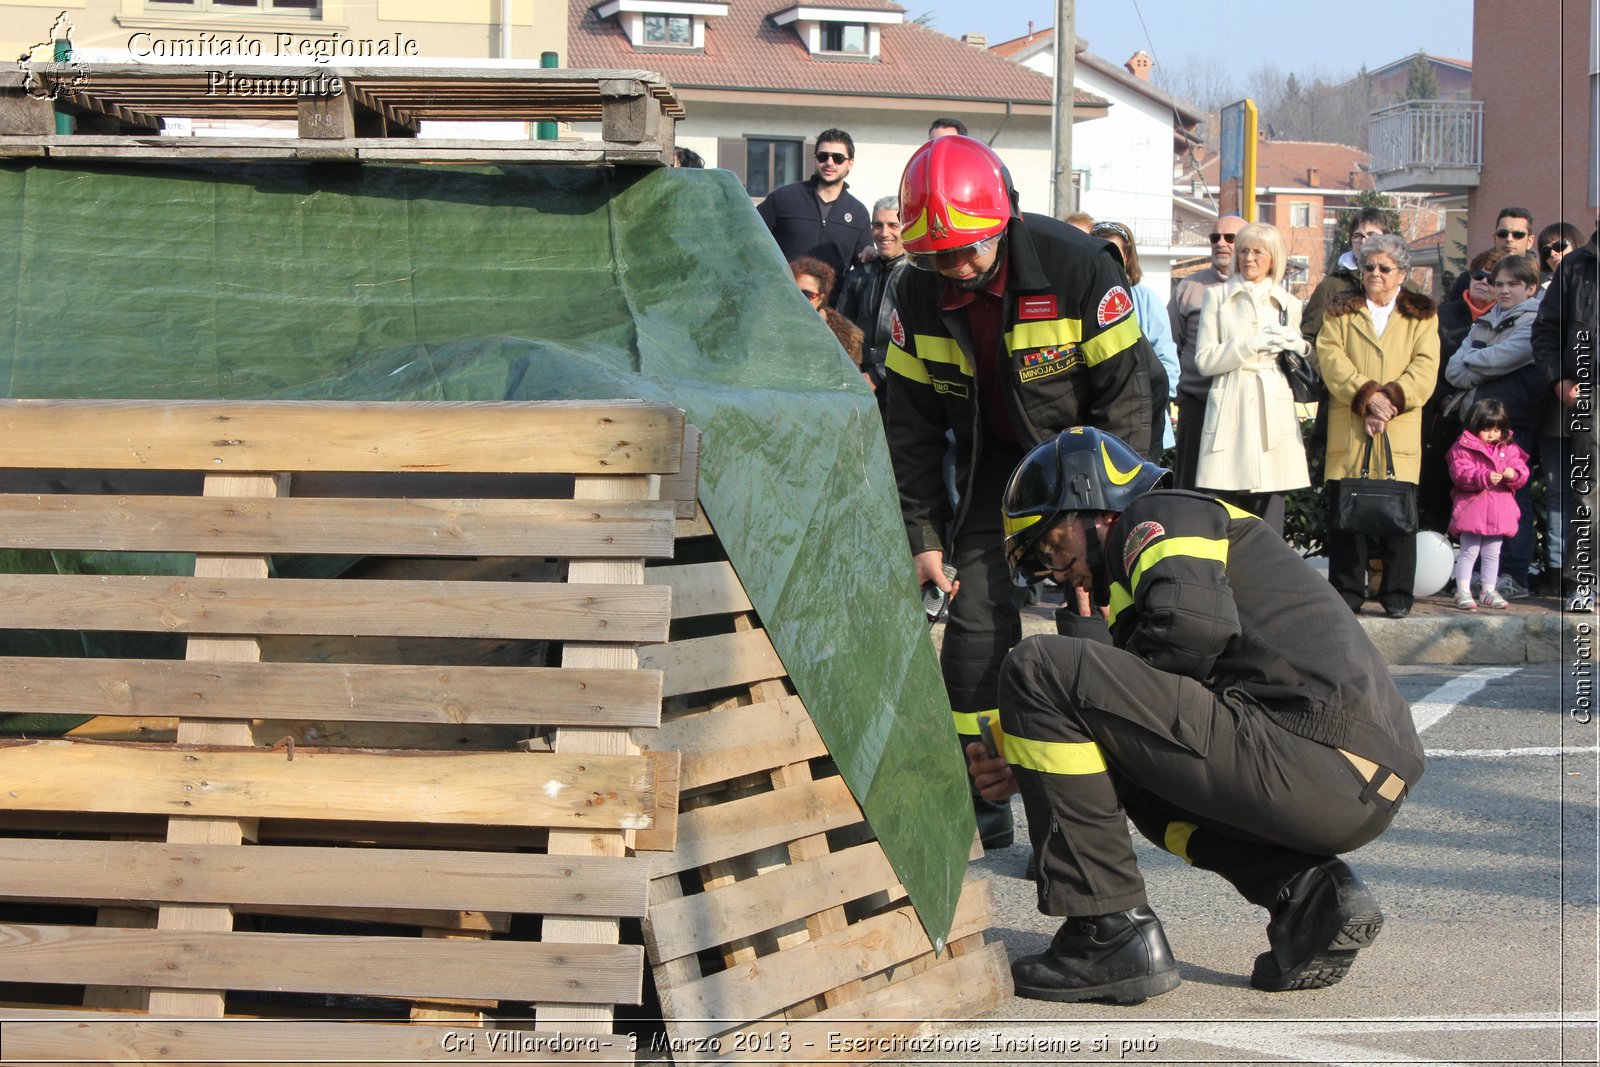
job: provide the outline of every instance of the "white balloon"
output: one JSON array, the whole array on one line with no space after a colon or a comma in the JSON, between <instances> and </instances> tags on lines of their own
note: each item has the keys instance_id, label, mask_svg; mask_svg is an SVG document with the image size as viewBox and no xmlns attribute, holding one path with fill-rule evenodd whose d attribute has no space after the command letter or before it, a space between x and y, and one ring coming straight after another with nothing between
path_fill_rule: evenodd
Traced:
<instances>
[{"instance_id":1,"label":"white balloon","mask_svg":"<svg viewBox=\"0 0 1600 1067\"><path fill-rule=\"evenodd\" d=\"M1438 532L1422 530L1416 534L1416 564L1413 591L1415 597L1420 598L1432 595L1443 589L1452 578L1455 564L1455 553L1447 536Z\"/></svg>"}]
</instances>

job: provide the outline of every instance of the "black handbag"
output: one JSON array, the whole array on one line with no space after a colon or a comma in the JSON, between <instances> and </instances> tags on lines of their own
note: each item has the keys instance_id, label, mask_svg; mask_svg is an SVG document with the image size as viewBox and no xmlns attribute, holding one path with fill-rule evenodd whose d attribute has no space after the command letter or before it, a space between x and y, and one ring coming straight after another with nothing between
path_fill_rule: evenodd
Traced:
<instances>
[{"instance_id":1,"label":"black handbag","mask_svg":"<svg viewBox=\"0 0 1600 1067\"><path fill-rule=\"evenodd\" d=\"M1318 372L1307 356L1287 349L1278 351L1277 360L1279 368L1288 382L1295 403L1311 403L1319 401L1322 396L1322 382Z\"/></svg>"},{"instance_id":2,"label":"black handbag","mask_svg":"<svg viewBox=\"0 0 1600 1067\"><path fill-rule=\"evenodd\" d=\"M1340 480L1335 523L1340 530L1371 536L1407 536L1415 534L1418 526L1416 484L1396 479L1391 445L1383 433L1387 477L1369 478L1374 440L1369 438L1365 448L1359 477L1347 477Z\"/></svg>"}]
</instances>

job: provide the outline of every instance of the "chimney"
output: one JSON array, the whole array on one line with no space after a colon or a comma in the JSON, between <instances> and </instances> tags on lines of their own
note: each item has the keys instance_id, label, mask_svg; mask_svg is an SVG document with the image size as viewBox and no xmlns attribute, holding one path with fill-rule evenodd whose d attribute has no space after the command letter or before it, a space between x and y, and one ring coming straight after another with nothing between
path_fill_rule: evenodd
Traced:
<instances>
[{"instance_id":1,"label":"chimney","mask_svg":"<svg viewBox=\"0 0 1600 1067\"><path fill-rule=\"evenodd\" d=\"M1155 63L1152 57L1141 50L1136 52L1125 62L1125 69L1136 78L1146 82L1150 81L1150 73Z\"/></svg>"},{"instance_id":2,"label":"chimney","mask_svg":"<svg viewBox=\"0 0 1600 1067\"><path fill-rule=\"evenodd\" d=\"M1307 177L1306 182L1308 186L1314 188L1319 186L1319 177L1318 168L1310 166L1307 170Z\"/></svg>"},{"instance_id":3,"label":"chimney","mask_svg":"<svg viewBox=\"0 0 1600 1067\"><path fill-rule=\"evenodd\" d=\"M969 33L963 35L961 40L970 46L979 49L987 49L987 39L986 34L979 34Z\"/></svg>"}]
</instances>

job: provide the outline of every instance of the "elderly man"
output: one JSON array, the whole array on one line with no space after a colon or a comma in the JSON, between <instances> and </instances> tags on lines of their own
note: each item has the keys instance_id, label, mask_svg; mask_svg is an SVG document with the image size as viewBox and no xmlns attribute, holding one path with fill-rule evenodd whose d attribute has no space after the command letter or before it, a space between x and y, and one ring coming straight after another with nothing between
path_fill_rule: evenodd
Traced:
<instances>
[{"instance_id":1,"label":"elderly man","mask_svg":"<svg viewBox=\"0 0 1600 1067\"><path fill-rule=\"evenodd\" d=\"M860 253L871 245L868 211L848 190L846 179L854 163L854 142L846 131L830 128L817 135L815 155L816 171L809 179L780 187L766 197L756 209L775 238L786 261L806 256L816 257L833 268L837 277L842 278Z\"/></svg>"},{"instance_id":2,"label":"elderly man","mask_svg":"<svg viewBox=\"0 0 1600 1067\"><path fill-rule=\"evenodd\" d=\"M1178 419L1176 433L1176 476L1178 488L1196 488L1196 475L1207 400L1212 379L1199 373L1195 363L1195 354L1199 331L1199 316L1206 290L1223 283L1231 272L1235 237L1246 221L1238 215L1221 216L1210 236L1211 266L1181 280L1174 287L1169 301L1168 312L1173 335L1178 347L1180 374L1178 386Z\"/></svg>"},{"instance_id":3,"label":"elderly man","mask_svg":"<svg viewBox=\"0 0 1600 1067\"><path fill-rule=\"evenodd\" d=\"M863 331L864 337L860 370L875 393L881 414L886 412L887 398L885 361L891 337L890 322L893 309L892 291L907 264L901 233L898 196L888 196L877 201L873 208L871 229L876 255L854 268L846 277L836 307Z\"/></svg>"}]
</instances>

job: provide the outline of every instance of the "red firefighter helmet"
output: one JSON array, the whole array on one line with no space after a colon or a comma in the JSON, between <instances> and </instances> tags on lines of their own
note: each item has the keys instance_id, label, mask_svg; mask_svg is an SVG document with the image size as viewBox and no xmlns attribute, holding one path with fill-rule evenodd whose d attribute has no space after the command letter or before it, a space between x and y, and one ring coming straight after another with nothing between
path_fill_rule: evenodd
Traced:
<instances>
[{"instance_id":1,"label":"red firefighter helmet","mask_svg":"<svg viewBox=\"0 0 1600 1067\"><path fill-rule=\"evenodd\" d=\"M962 135L946 135L929 141L916 150L907 165L901 181L900 212L904 248L915 257L962 249L1001 235L1013 213L1009 174L999 157L981 141Z\"/></svg>"}]
</instances>

